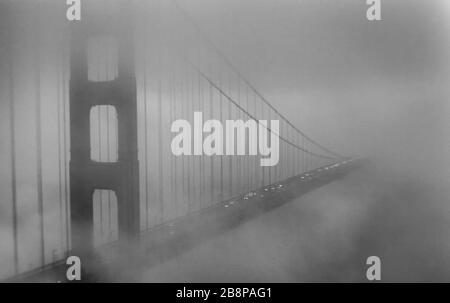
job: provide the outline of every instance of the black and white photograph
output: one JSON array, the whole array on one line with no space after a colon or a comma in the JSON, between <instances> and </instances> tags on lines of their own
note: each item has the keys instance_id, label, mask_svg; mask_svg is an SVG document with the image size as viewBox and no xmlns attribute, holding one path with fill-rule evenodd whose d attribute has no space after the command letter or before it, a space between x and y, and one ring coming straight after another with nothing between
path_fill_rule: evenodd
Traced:
<instances>
[{"instance_id":1,"label":"black and white photograph","mask_svg":"<svg viewBox=\"0 0 450 303\"><path fill-rule=\"evenodd\" d=\"M174 286L162 296L178 302L269 302L281 293L274 284L326 284L450 283L450 0L0 0L0 283L132 283Z\"/></svg>"}]
</instances>

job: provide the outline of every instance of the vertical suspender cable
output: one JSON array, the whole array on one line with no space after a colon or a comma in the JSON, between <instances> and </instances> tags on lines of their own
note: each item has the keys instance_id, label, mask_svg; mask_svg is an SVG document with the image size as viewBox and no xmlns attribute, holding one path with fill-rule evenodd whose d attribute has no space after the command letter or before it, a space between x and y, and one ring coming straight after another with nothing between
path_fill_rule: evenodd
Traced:
<instances>
[{"instance_id":1,"label":"vertical suspender cable","mask_svg":"<svg viewBox=\"0 0 450 303\"><path fill-rule=\"evenodd\" d=\"M68 50L68 40L64 40L62 48L63 52L63 57L64 61L62 75L63 73L63 113L64 111L63 120L64 142L64 172L65 176L64 189L65 202L66 238L66 254L70 249L70 215L69 195L68 182L69 184L68 169L68 155L67 151L68 147L67 124L67 110L66 106L67 98L67 92L66 85L68 85L67 73L69 53ZM64 36L69 36L68 34ZM64 28L67 30L67 27Z\"/></svg>"},{"instance_id":2,"label":"vertical suspender cable","mask_svg":"<svg viewBox=\"0 0 450 303\"><path fill-rule=\"evenodd\" d=\"M148 166L148 111L147 106L148 108L147 99L147 51L148 43L146 33L143 40L144 45L143 58L143 91L144 113L144 160L145 172L144 176L145 188L145 215L146 229L150 228L149 227L149 201L148 197L149 193Z\"/></svg>"},{"instance_id":3,"label":"vertical suspender cable","mask_svg":"<svg viewBox=\"0 0 450 303\"><path fill-rule=\"evenodd\" d=\"M62 183L62 179L61 152L61 115L61 87L62 81L61 76L62 54L59 50L60 44L62 40L62 36L59 36L56 45L56 50L57 54L56 66L57 92L56 96L58 123L57 129L58 137L58 185L59 209L59 221L60 247L61 253L63 250L63 236L63 198ZM61 32L58 34L61 35Z\"/></svg>"},{"instance_id":4,"label":"vertical suspender cable","mask_svg":"<svg viewBox=\"0 0 450 303\"><path fill-rule=\"evenodd\" d=\"M45 253L44 230L44 220L43 197L42 170L42 145L41 138L42 140L41 125L41 92L40 88L41 84L40 75L40 42L38 38L40 37L40 22L37 16L35 20L36 25L35 30L39 31L35 35L35 40L34 63L35 83L36 89L35 93L36 101L36 139L37 143L36 145L37 167L37 192L38 206L39 220L40 242L40 252L41 266L45 265ZM37 11L39 12L39 8Z\"/></svg>"},{"instance_id":5,"label":"vertical suspender cable","mask_svg":"<svg viewBox=\"0 0 450 303\"><path fill-rule=\"evenodd\" d=\"M8 66L9 86L9 98L10 128L10 143L11 165L11 183L12 197L11 206L12 210L13 244L14 273L18 274L19 270L18 243L18 223L17 195L16 172L16 158L15 152L16 148L15 135L15 84L13 72L14 50L15 42L13 38L12 22L13 18L8 18L8 21L11 28L8 32L9 34L8 40L9 50Z\"/></svg>"}]
</instances>

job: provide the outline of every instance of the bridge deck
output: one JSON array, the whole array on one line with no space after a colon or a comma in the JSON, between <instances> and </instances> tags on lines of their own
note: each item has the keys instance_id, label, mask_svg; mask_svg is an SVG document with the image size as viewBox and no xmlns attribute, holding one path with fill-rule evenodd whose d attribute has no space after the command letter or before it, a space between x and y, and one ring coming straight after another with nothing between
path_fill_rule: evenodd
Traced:
<instances>
[{"instance_id":1,"label":"bridge deck","mask_svg":"<svg viewBox=\"0 0 450 303\"><path fill-rule=\"evenodd\" d=\"M139 243L134 244L115 242L98 248L94 255L87 258L82 258L83 276L82 281L105 281L118 280L131 281L138 278L127 274L142 270L147 270L153 266L160 264L183 253L204 241L236 227L262 214L280 206L314 189L322 186L345 175L360 164L360 161L346 161L319 168L288 179L256 190L179 218L143 232L141 234ZM14 281L45 281L50 282L65 281L65 273L66 265L61 261L45 268L24 274L12 279Z\"/></svg>"}]
</instances>

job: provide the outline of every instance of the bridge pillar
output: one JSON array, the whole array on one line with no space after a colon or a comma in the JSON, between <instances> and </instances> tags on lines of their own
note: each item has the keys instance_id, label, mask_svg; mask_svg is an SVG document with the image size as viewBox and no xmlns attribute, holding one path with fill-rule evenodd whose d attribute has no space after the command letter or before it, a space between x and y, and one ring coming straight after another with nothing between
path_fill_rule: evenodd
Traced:
<instances>
[{"instance_id":1,"label":"bridge pillar","mask_svg":"<svg viewBox=\"0 0 450 303\"><path fill-rule=\"evenodd\" d=\"M117 16L91 17L84 15L82 21L74 23L71 34L70 122L71 144L70 179L72 252L82 255L93 251L93 193L95 189L103 189L115 191L117 198L117 204L119 239L128 241L137 239L140 227L139 202L139 174L137 148L137 124L136 85L134 67L134 37L131 22L126 13L122 11ZM110 163L96 162L90 159L90 114L91 108L98 105L111 105L116 108L118 121L118 161ZM107 35L115 38L118 46L118 76L111 81L97 82L89 81L88 76L87 47L88 39L97 35Z\"/></svg>"}]
</instances>

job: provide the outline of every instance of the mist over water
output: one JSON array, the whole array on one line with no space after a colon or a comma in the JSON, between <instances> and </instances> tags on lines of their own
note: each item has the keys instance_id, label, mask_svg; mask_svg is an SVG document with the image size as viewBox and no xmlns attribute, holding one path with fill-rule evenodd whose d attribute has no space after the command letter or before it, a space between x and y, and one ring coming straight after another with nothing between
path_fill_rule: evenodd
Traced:
<instances>
[{"instance_id":1,"label":"mist over water","mask_svg":"<svg viewBox=\"0 0 450 303\"><path fill-rule=\"evenodd\" d=\"M450 130L449 73L450 39L450 7L447 0L382 0L382 22L367 22L365 1L347 0L274 1L270 0L178 0L179 4L202 29L212 42L273 105L297 127L331 149L352 157L368 157L367 164L345 177L308 193L283 206L212 239L169 261L148 269L131 269L116 280L131 279L144 282L279 282L366 281L367 256L380 256L382 264L382 281L450 281ZM67 210L67 198L59 200L58 189L70 180L55 180L70 152L56 164L55 141L64 135L55 132L64 128L63 116L68 117L68 112L54 121L58 104L69 105L67 96L58 98L54 81L68 82L68 77L58 80L68 66L68 25L56 17L65 10L61 6L40 15L39 40L34 35L36 11L21 5L15 12L16 19L1 28L0 41L9 41L6 28L14 28L14 63L17 149L18 205L22 213L19 217L19 246L24 252L19 262L20 271L41 265L37 254L28 259L28 251L39 251L35 160L35 117L34 48L40 48L41 99L48 101L41 118L46 124L42 156L49 178L44 178L45 230L50 235L46 241L45 263L64 256L67 243L58 242L70 228L49 223L58 221L58 216ZM156 90L152 83L158 79L154 53L144 54L145 48L163 41L172 47L171 51L211 59L197 48L198 36L190 35L184 19L168 3L160 12L146 2L136 1L137 49L138 98L155 99ZM12 274L11 201L9 139L9 94L8 57L0 59L1 110L0 175L1 194L0 239L5 243L0 250L0 267L4 276ZM170 120L165 112L162 123L166 135L163 150L169 154ZM166 60L167 68L179 74L186 72L177 60ZM150 192L168 181L151 177ZM92 1L90 5L100 12L105 10L102 1ZM156 37L154 25L161 21L164 35ZM156 206L147 217L148 221L160 223L155 211ZM179 187L175 197L181 205L185 194ZM149 129L157 130L156 119L149 119ZM158 147L153 141L148 149L155 155ZM168 209L171 218L179 215L178 209ZM62 49L66 57L56 59ZM148 170L154 172L157 166L152 164ZM142 81L144 70L148 79ZM62 150L65 143L57 142ZM159 158L149 160L157 163Z\"/></svg>"},{"instance_id":2,"label":"mist over water","mask_svg":"<svg viewBox=\"0 0 450 303\"><path fill-rule=\"evenodd\" d=\"M382 263L382 281L393 282L446 281L450 278L448 232L450 225L448 197L445 192L411 178L394 176L386 171L381 172L370 165L342 180L336 181L299 198L294 201L207 242L175 259L154 268L143 274L141 282L203 282L362 282L366 281L366 259L373 255L380 256Z\"/></svg>"}]
</instances>

